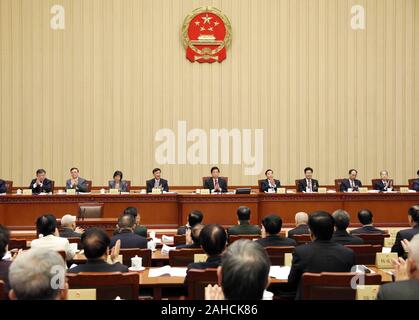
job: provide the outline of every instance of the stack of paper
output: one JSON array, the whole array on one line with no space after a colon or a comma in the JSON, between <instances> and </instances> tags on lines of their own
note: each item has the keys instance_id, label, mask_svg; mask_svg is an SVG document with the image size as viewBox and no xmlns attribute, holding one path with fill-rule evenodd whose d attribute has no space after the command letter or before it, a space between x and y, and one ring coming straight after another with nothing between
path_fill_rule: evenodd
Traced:
<instances>
[{"instance_id":1,"label":"stack of paper","mask_svg":"<svg viewBox=\"0 0 419 320\"><path fill-rule=\"evenodd\" d=\"M165 243L172 243L174 242L174 238L173 236L169 236L163 235L162 238L162 242Z\"/></svg>"},{"instance_id":2,"label":"stack of paper","mask_svg":"<svg viewBox=\"0 0 419 320\"><path fill-rule=\"evenodd\" d=\"M175 250L176 250L176 247L171 247L164 244L162 247L161 252L162 254L166 254L166 255L170 252L168 251Z\"/></svg>"},{"instance_id":3,"label":"stack of paper","mask_svg":"<svg viewBox=\"0 0 419 320\"><path fill-rule=\"evenodd\" d=\"M271 266L270 269L269 276L279 280L287 280L291 269L291 267L287 266L282 266L284 267L278 266Z\"/></svg>"},{"instance_id":4,"label":"stack of paper","mask_svg":"<svg viewBox=\"0 0 419 320\"><path fill-rule=\"evenodd\" d=\"M187 272L187 268L185 267L170 267L169 265L159 268L150 268L148 276L151 277L169 276L176 277L186 277Z\"/></svg>"}]
</instances>

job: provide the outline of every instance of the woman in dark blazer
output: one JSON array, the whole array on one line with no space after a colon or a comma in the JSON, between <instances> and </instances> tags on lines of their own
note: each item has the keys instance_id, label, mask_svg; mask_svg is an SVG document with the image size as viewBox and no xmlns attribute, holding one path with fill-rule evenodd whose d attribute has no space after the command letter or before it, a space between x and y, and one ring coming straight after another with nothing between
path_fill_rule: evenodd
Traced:
<instances>
[{"instance_id":1,"label":"woman in dark blazer","mask_svg":"<svg viewBox=\"0 0 419 320\"><path fill-rule=\"evenodd\" d=\"M109 188L112 189L117 189L121 192L128 192L128 185L127 181L123 180L122 181L123 175L124 174L120 171L115 171L114 175L113 176L113 180L110 180L109 183Z\"/></svg>"}]
</instances>

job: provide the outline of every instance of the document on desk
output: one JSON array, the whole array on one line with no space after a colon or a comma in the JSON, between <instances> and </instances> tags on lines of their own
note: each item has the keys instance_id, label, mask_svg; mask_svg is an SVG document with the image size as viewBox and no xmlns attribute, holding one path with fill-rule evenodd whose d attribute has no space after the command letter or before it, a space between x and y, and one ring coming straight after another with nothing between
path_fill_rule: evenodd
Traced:
<instances>
[{"instance_id":1,"label":"document on desk","mask_svg":"<svg viewBox=\"0 0 419 320\"><path fill-rule=\"evenodd\" d=\"M151 277L169 276L176 277L186 277L187 272L187 268L185 267L177 267L163 266L165 267L157 268L150 268L148 276Z\"/></svg>"},{"instance_id":2,"label":"document on desk","mask_svg":"<svg viewBox=\"0 0 419 320\"><path fill-rule=\"evenodd\" d=\"M290 272L291 267L289 266L271 266L270 269L269 276L279 280L288 280L288 276Z\"/></svg>"}]
</instances>

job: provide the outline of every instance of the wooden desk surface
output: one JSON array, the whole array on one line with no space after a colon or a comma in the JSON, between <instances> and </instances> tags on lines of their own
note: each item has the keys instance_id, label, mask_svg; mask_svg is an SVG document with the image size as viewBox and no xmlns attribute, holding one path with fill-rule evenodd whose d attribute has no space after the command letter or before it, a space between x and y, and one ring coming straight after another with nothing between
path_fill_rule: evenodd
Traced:
<instances>
[{"instance_id":1,"label":"wooden desk surface","mask_svg":"<svg viewBox=\"0 0 419 320\"><path fill-rule=\"evenodd\" d=\"M160 260L167 261L169 260L169 256L166 254L162 254L161 250L157 250L153 252L152 253L152 260ZM74 256L73 261L76 264L81 264L86 263L87 260L84 254L85 253L79 252Z\"/></svg>"}]
</instances>

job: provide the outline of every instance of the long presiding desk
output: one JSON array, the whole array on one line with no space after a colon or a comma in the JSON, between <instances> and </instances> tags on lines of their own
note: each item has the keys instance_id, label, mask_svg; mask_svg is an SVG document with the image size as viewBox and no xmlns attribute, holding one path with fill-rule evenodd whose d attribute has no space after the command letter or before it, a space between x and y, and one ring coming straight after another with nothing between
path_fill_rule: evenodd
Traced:
<instances>
[{"instance_id":1,"label":"long presiding desk","mask_svg":"<svg viewBox=\"0 0 419 320\"><path fill-rule=\"evenodd\" d=\"M96 219L89 225L104 224L109 228L114 228L117 218L126 207L131 206L137 207L141 216L141 224L145 225L150 228L160 229L175 228L186 223L188 214L192 210L201 210L204 214L204 223L216 223L229 226L237 223L236 209L243 205L251 208L251 224L259 224L264 216L271 214L278 214L282 217L285 227L293 227L295 213L299 211L312 212L318 210L324 210L331 212L337 209L344 209L351 214L352 227L358 226L357 213L360 209L369 208L374 214L374 221L377 226L384 227L408 227L407 212L409 207L419 203L419 193L336 193L314 194L298 193L276 194L254 193L248 195L230 194L219 194L205 195L188 193L172 193L159 195L134 193L128 194L99 194L92 193L75 195L4 195L0 196L0 224L6 225L13 230L33 230L36 218L42 214L51 213L59 218L66 214L79 215L79 205L89 203L95 203L103 206L103 214L102 219Z\"/></svg>"}]
</instances>

